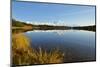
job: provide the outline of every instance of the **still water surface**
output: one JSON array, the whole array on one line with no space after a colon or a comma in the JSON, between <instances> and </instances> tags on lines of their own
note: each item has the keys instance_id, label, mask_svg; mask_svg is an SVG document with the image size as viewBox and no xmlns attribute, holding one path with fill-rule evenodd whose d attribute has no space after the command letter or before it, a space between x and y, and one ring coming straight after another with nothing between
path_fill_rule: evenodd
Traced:
<instances>
[{"instance_id":1,"label":"still water surface","mask_svg":"<svg viewBox=\"0 0 100 67\"><path fill-rule=\"evenodd\" d=\"M83 61L91 61L95 60L95 48L96 50L95 43L95 32L90 31L76 30L33 30L35 31L30 31L25 33L26 36L28 36L31 42L32 49L33 48L38 49L40 47L43 49L48 51L54 48L60 48L58 49L62 51L63 52L64 52L65 55L64 62L68 62Z\"/></svg>"}]
</instances>

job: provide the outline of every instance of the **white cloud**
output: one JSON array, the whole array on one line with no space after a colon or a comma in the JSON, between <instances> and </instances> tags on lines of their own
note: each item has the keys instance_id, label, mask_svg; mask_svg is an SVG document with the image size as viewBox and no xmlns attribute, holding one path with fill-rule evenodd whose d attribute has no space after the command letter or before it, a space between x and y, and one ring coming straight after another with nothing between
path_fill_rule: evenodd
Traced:
<instances>
[{"instance_id":1,"label":"white cloud","mask_svg":"<svg viewBox=\"0 0 100 67\"><path fill-rule=\"evenodd\" d=\"M60 20L56 22L40 22L32 21L34 22L26 21L26 23L28 23L38 25L53 25L60 26L58 25L66 26L67 25L66 22Z\"/></svg>"}]
</instances>

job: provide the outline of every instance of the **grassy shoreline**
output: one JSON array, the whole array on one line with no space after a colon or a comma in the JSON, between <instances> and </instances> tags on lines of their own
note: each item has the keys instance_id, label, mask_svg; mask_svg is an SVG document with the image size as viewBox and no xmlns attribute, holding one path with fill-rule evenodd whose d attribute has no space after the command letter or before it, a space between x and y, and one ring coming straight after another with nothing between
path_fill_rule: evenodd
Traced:
<instances>
[{"instance_id":1,"label":"grassy shoreline","mask_svg":"<svg viewBox=\"0 0 100 67\"><path fill-rule=\"evenodd\" d=\"M23 34L13 34L12 39L12 53L13 61L13 65L23 65L38 64L46 64L50 63L48 64L53 63L62 63L64 58L64 53L60 52L59 49L53 49L49 52L48 53L45 49L44 51L40 46L38 50L31 48L30 44L30 40Z\"/></svg>"}]
</instances>

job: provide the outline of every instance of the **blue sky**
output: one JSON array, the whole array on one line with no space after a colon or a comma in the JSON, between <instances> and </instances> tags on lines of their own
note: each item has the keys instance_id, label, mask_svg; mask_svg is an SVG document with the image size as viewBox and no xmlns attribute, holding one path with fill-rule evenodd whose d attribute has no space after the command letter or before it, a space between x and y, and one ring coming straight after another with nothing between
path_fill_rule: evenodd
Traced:
<instances>
[{"instance_id":1,"label":"blue sky","mask_svg":"<svg viewBox=\"0 0 100 67\"><path fill-rule=\"evenodd\" d=\"M12 2L12 16L14 19L27 22L27 21L32 23L35 24L33 23L41 24L39 23L43 24L41 23L46 24L51 24L66 25L75 26L79 25L82 26L87 25L91 25L95 24L95 6L85 6L73 5L69 5L53 4L39 3L23 2L14 2L16 1Z\"/></svg>"}]
</instances>

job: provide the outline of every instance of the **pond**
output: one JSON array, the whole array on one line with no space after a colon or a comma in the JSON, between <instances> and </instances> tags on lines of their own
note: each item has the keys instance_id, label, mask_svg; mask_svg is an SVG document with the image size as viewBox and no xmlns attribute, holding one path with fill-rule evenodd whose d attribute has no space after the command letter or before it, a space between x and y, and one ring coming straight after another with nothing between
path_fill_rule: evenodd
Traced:
<instances>
[{"instance_id":1,"label":"pond","mask_svg":"<svg viewBox=\"0 0 100 67\"><path fill-rule=\"evenodd\" d=\"M72 62L87 61L95 61L96 59L96 43L95 43L96 41L95 36L95 32L91 31L79 30L35 30L26 32L25 31L25 35L29 38L31 43L31 47L37 49L40 47L43 49L48 51L53 48L59 48L60 51L64 52L65 55L64 62Z\"/></svg>"}]
</instances>

